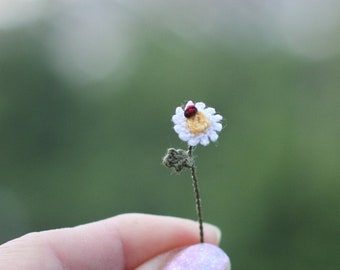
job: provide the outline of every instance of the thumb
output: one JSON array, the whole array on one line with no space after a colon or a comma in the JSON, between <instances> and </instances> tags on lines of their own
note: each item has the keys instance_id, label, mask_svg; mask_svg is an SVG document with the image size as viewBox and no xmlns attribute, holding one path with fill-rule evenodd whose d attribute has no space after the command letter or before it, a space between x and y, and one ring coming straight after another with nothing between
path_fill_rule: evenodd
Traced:
<instances>
[{"instance_id":1,"label":"thumb","mask_svg":"<svg viewBox=\"0 0 340 270\"><path fill-rule=\"evenodd\" d=\"M197 269L212 270L230 270L231 268L229 257L227 255L223 250L216 246L208 243L203 243L189 246L184 248L174 250L160 255L148 261L136 269L137 270L188 270L192 269L199 270Z\"/></svg>"}]
</instances>

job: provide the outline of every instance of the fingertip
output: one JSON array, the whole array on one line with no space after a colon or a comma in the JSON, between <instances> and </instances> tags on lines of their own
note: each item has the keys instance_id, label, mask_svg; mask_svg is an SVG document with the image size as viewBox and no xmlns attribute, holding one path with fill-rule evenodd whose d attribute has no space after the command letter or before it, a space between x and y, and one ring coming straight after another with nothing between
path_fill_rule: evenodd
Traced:
<instances>
[{"instance_id":1,"label":"fingertip","mask_svg":"<svg viewBox=\"0 0 340 270\"><path fill-rule=\"evenodd\" d=\"M222 234L221 230L215 225L208 223L204 223L204 229L206 233L208 232L212 241L211 242L218 245L219 244L221 240Z\"/></svg>"}]
</instances>

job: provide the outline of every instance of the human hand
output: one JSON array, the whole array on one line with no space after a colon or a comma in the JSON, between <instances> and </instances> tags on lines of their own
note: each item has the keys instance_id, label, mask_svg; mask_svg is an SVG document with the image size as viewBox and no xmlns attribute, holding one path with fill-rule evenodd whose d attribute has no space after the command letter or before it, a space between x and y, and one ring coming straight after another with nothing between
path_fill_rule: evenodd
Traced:
<instances>
[{"instance_id":1,"label":"human hand","mask_svg":"<svg viewBox=\"0 0 340 270\"><path fill-rule=\"evenodd\" d=\"M199 241L196 229L197 223L192 221L179 218L141 214L125 214L72 228L67 228L31 233L6 243L0 246L0 269L9 270L34 270L38 269L51 270L59 270L63 269L76 270L104 269L125 270L136 269L143 270L147 269L152 270L166 269L171 270L171 263L176 262L180 263L181 259L200 253L194 247L199 246L200 250L211 260L216 257L223 265L219 268L207 268L211 269L229 269L229 261L227 256L216 246L220 239L220 231L215 226L204 224L206 239L206 244L193 245ZM189 257L196 261L195 257ZM164 268L166 264L168 268ZM200 269L196 267L192 269Z\"/></svg>"}]
</instances>

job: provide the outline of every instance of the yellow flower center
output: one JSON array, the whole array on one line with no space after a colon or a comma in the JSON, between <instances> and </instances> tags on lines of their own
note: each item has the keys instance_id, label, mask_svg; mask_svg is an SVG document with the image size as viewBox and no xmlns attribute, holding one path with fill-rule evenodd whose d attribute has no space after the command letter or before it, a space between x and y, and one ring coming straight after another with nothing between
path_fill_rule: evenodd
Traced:
<instances>
[{"instance_id":1,"label":"yellow flower center","mask_svg":"<svg viewBox=\"0 0 340 270\"><path fill-rule=\"evenodd\" d=\"M207 129L209 128L211 124L209 120L205 114L199 111L195 114L195 115L189 118L186 118L187 126L187 127L190 131L192 133L195 135L197 135L201 133L206 133Z\"/></svg>"}]
</instances>

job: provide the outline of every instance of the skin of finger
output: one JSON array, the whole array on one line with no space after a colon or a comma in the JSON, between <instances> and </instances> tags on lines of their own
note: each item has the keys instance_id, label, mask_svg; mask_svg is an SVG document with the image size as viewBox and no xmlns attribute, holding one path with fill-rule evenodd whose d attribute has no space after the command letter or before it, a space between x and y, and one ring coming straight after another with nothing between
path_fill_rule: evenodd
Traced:
<instances>
[{"instance_id":1,"label":"skin of finger","mask_svg":"<svg viewBox=\"0 0 340 270\"><path fill-rule=\"evenodd\" d=\"M32 233L16 239L6 243L0 246L0 269L13 270L20 270L18 269L27 270L35 269L56 270L63 269L58 259L55 255L51 249L47 248L45 244L41 241L39 236L38 238L38 233Z\"/></svg>"},{"instance_id":2,"label":"skin of finger","mask_svg":"<svg viewBox=\"0 0 340 270\"><path fill-rule=\"evenodd\" d=\"M79 226L72 228L61 229L29 234L0 246L0 269L16 270L45 269L51 270L68 269L72 270L83 269L132 269L155 256L174 249L199 242L196 222L178 218L139 214L124 214L101 221ZM206 241L215 244L219 241L218 231L212 225L205 225Z\"/></svg>"},{"instance_id":3,"label":"skin of finger","mask_svg":"<svg viewBox=\"0 0 340 270\"><path fill-rule=\"evenodd\" d=\"M151 217L148 215L137 214L131 218L129 215L122 215L117 218L119 232L123 246L125 257L125 269L134 269L141 264L150 259L156 256L174 249L194 244L199 243L198 223L193 221L179 218L160 216L151 216L152 218L145 219L146 216ZM215 226L208 224L204 224L206 243L218 244L220 237L220 231Z\"/></svg>"},{"instance_id":4,"label":"skin of finger","mask_svg":"<svg viewBox=\"0 0 340 270\"><path fill-rule=\"evenodd\" d=\"M0 269L20 270L31 270L42 269L53 270L104 269L124 269L124 258L121 243L113 224L111 229L106 230L107 220L106 221L93 223L73 228L68 228L45 231L37 233L31 233L0 246Z\"/></svg>"}]
</instances>

